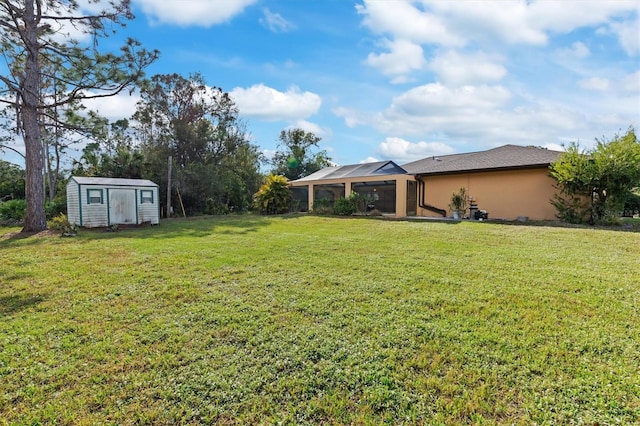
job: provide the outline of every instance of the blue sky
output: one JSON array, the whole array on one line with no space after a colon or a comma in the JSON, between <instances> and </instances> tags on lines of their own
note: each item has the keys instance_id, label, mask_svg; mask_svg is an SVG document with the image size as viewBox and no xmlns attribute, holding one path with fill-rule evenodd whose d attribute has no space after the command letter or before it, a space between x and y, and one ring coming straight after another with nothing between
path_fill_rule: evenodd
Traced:
<instances>
[{"instance_id":1,"label":"blue sky","mask_svg":"<svg viewBox=\"0 0 640 426\"><path fill-rule=\"evenodd\" d=\"M561 144L576 140L588 148L596 137L611 137L631 125L640 130L640 0L451 1L435 0L132 0L135 19L118 35L138 38L145 47L160 49L161 57L149 70L149 74L201 72L208 85L220 87L234 98L255 144L268 155L276 149L279 131L298 126L322 136L321 145L338 165L390 159L400 164L428 156L482 150L509 143L561 149ZM137 97L128 95L89 104L114 120L132 115Z\"/></svg>"}]
</instances>

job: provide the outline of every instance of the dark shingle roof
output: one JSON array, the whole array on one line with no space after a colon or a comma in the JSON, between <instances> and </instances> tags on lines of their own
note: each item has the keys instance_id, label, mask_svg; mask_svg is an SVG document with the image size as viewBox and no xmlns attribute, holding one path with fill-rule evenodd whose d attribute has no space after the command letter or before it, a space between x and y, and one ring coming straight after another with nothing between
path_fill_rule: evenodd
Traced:
<instances>
[{"instance_id":1,"label":"dark shingle roof","mask_svg":"<svg viewBox=\"0 0 640 426\"><path fill-rule=\"evenodd\" d=\"M368 163L324 168L310 175L292 182L314 181L319 180L345 178L363 177L383 175L406 174L407 171L391 161L381 161L383 162Z\"/></svg>"},{"instance_id":2,"label":"dark shingle roof","mask_svg":"<svg viewBox=\"0 0 640 426\"><path fill-rule=\"evenodd\" d=\"M493 149L477 152L430 157L406 164L402 166L409 174L440 174L477 171L503 169L545 167L558 159L562 152L549 150L548 149L528 146L505 145Z\"/></svg>"}]
</instances>

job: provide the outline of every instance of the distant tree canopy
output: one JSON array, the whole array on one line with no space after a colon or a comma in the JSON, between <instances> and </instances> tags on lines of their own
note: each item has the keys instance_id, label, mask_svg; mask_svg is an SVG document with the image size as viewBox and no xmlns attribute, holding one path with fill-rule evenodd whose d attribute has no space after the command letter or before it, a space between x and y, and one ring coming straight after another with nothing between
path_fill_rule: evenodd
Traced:
<instances>
[{"instance_id":1,"label":"distant tree canopy","mask_svg":"<svg viewBox=\"0 0 640 426\"><path fill-rule=\"evenodd\" d=\"M145 161L143 154L138 148L134 146L132 131L129 126L129 121L125 119L110 123L104 118L95 117L95 121L92 133L92 142L88 143L83 150L81 157L73 162L72 175L124 178L142 178Z\"/></svg>"},{"instance_id":2,"label":"distant tree canopy","mask_svg":"<svg viewBox=\"0 0 640 426\"><path fill-rule=\"evenodd\" d=\"M26 176L25 171L16 165L0 159L0 202L15 199L23 199L25 194L25 178Z\"/></svg>"},{"instance_id":3,"label":"distant tree canopy","mask_svg":"<svg viewBox=\"0 0 640 426\"><path fill-rule=\"evenodd\" d=\"M140 101L133 118L141 152L145 160L144 175L166 188L161 193L165 204L168 181L168 157L173 158L172 187L181 198L187 214L216 214L243 210L250 207L253 195L258 189L262 179L259 170L262 158L257 146L250 143L244 124L238 119L238 109L228 94L217 88L208 87L200 74L193 74L187 78L176 74L154 75L142 88Z\"/></svg>"},{"instance_id":4,"label":"distant tree canopy","mask_svg":"<svg viewBox=\"0 0 640 426\"><path fill-rule=\"evenodd\" d=\"M282 130L279 137L280 143L276 152L272 160L272 169L271 173L284 176L290 180L295 180L309 175L323 168L331 165L331 160L326 151L322 150L317 152L313 152L314 148L318 148L321 138L310 132L306 132L302 129L296 128L297 129Z\"/></svg>"},{"instance_id":5,"label":"distant tree canopy","mask_svg":"<svg viewBox=\"0 0 640 426\"><path fill-rule=\"evenodd\" d=\"M572 143L556 162L550 166L550 173L558 182L560 193L552 202L557 209L560 218L572 222L600 222L609 217L617 217L622 213L625 203L630 196L632 189L640 187L640 142L637 138L634 129L630 128L624 136L616 135L612 140L596 139L596 146L590 150L581 150L577 143Z\"/></svg>"},{"instance_id":6,"label":"distant tree canopy","mask_svg":"<svg viewBox=\"0 0 640 426\"><path fill-rule=\"evenodd\" d=\"M58 112L65 105L75 106L87 99L115 95L140 81L145 68L157 58L159 52L142 49L137 41L129 39L117 53L100 51L99 40L112 34L117 26L123 26L127 20L133 19L129 0L91 0L88 14L80 7L81 2L73 0L1 0L0 5L0 41L7 68L0 77L0 102L16 110L17 123L16 127L24 139L26 180L25 185L26 209L23 232L36 232L46 229L45 199L44 183L42 177L44 165L43 147L51 140L55 140L55 129L66 126L67 122ZM71 30L82 35L76 39L70 36ZM81 40L85 35L89 41L85 43Z\"/></svg>"}]
</instances>

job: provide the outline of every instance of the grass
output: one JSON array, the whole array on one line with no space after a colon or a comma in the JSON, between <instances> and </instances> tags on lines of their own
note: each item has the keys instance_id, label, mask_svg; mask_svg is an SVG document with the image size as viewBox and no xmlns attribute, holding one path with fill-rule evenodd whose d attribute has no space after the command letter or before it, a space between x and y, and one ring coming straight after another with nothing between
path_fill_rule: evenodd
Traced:
<instances>
[{"instance_id":1,"label":"grass","mask_svg":"<svg viewBox=\"0 0 640 426\"><path fill-rule=\"evenodd\" d=\"M640 233L595 229L518 226L484 223L403 222L299 216L271 217L244 216L164 222L158 227L109 232L83 230L76 238L0 236L0 424L351 424L632 424L640 421Z\"/></svg>"}]
</instances>

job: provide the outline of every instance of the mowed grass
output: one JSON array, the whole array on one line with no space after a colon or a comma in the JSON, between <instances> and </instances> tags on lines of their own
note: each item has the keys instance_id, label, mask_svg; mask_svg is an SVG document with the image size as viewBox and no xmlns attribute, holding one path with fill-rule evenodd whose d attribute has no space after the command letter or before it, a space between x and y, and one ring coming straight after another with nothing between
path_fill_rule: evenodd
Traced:
<instances>
[{"instance_id":1,"label":"mowed grass","mask_svg":"<svg viewBox=\"0 0 640 426\"><path fill-rule=\"evenodd\" d=\"M276 217L241 216L164 222L158 227L109 232L83 230L77 238L0 236L0 424L453 424L640 424L640 233L605 230L500 225L485 223L412 222L296 216Z\"/></svg>"}]
</instances>

